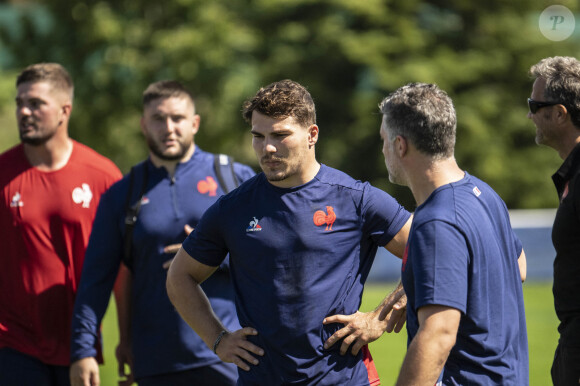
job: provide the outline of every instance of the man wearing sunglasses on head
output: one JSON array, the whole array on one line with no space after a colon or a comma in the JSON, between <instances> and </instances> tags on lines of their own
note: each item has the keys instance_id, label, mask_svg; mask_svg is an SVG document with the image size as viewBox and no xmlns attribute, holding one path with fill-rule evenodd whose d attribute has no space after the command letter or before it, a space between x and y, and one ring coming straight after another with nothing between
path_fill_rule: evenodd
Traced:
<instances>
[{"instance_id":1,"label":"man wearing sunglasses on head","mask_svg":"<svg viewBox=\"0 0 580 386\"><path fill-rule=\"evenodd\" d=\"M530 68L530 75L535 78L531 96L528 100L529 109L528 116L536 126L536 143L552 147L565 162L552 177L558 193L560 201L552 231L552 239L556 252L554 268L553 293L556 313L560 321L559 329L560 337L551 371L553 382L555 386L577 384L580 380L580 279L580 201L580 61L572 57L551 57L542 60Z\"/></svg>"}]
</instances>

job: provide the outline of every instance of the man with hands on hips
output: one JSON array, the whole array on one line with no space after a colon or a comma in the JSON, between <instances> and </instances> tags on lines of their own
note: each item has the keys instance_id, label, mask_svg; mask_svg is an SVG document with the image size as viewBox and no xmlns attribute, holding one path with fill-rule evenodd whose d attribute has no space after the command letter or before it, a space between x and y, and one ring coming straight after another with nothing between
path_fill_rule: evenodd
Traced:
<instances>
[{"instance_id":1,"label":"man with hands on hips","mask_svg":"<svg viewBox=\"0 0 580 386\"><path fill-rule=\"evenodd\" d=\"M322 385L373 385L379 382L372 358L366 344L378 338L385 330L400 329L399 318L404 315L401 301L387 318L380 320L379 315L384 308L391 309L403 292L398 291L385 299L377 309L368 313L358 313L364 284L378 247L383 246L396 255L403 256L412 216L388 194L316 161L315 148L319 134L313 101L307 90L296 82L283 80L264 87L244 105L244 117L251 124L252 144L263 172L249 180L209 208L196 228L187 238L169 269L167 287L170 298L184 319L225 362L234 362L239 368L239 385L263 384L278 385L293 382ZM200 284L210 277L228 253L241 329L230 332L215 315Z\"/></svg>"}]
</instances>

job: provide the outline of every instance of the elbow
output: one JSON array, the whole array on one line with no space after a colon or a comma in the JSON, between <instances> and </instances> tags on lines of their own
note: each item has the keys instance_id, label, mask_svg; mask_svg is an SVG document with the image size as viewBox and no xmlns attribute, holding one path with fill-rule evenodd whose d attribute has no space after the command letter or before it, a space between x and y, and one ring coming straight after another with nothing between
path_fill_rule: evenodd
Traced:
<instances>
[{"instance_id":1,"label":"elbow","mask_svg":"<svg viewBox=\"0 0 580 386\"><path fill-rule=\"evenodd\" d=\"M169 298L173 305L174 304L175 304L174 300L176 295L175 276L172 272L171 266L168 271L166 282L166 290Z\"/></svg>"},{"instance_id":2,"label":"elbow","mask_svg":"<svg viewBox=\"0 0 580 386\"><path fill-rule=\"evenodd\" d=\"M441 353L446 357L451 351L455 345L457 340L458 328L458 320L456 324L451 320L446 323L442 325L434 332L433 336L434 336Z\"/></svg>"},{"instance_id":3,"label":"elbow","mask_svg":"<svg viewBox=\"0 0 580 386\"><path fill-rule=\"evenodd\" d=\"M455 346L457 337L457 331L445 331L442 335L439 343L442 350L448 356L452 349Z\"/></svg>"},{"instance_id":4,"label":"elbow","mask_svg":"<svg viewBox=\"0 0 580 386\"><path fill-rule=\"evenodd\" d=\"M527 275L527 262L525 254L525 253L522 249L522 251L518 259L518 266L520 274L521 282L525 282Z\"/></svg>"}]
</instances>

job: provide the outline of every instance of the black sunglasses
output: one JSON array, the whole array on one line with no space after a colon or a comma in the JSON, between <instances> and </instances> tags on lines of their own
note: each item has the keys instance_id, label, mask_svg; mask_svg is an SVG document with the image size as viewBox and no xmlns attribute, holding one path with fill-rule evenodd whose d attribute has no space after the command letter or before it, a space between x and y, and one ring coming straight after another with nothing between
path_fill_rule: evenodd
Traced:
<instances>
[{"instance_id":1,"label":"black sunglasses","mask_svg":"<svg viewBox=\"0 0 580 386\"><path fill-rule=\"evenodd\" d=\"M559 102L544 102L536 101L530 98L527 99L527 100L530 112L534 115L540 108L562 104Z\"/></svg>"}]
</instances>

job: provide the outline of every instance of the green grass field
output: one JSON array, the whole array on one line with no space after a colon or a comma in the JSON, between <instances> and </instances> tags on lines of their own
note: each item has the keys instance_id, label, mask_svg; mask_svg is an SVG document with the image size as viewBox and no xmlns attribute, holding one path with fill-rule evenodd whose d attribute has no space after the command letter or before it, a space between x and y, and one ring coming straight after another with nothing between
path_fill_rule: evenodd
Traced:
<instances>
[{"instance_id":1,"label":"green grass field","mask_svg":"<svg viewBox=\"0 0 580 386\"><path fill-rule=\"evenodd\" d=\"M551 283L529 282L524 285L524 293L528 331L530 363L530 385L551 385L550 371L553 355L558 340L557 327L557 319L554 312L551 288ZM382 385L390 385L394 384L406 350L406 333L404 328L400 334L387 334L369 346L380 376ZM101 368L101 384L104 386L117 385L117 369L114 351L118 339L114 306L109 308L103 323L103 336L105 348L105 357L106 363ZM394 288L394 284L387 284L383 285L373 284L366 287L361 308L363 310L373 309L381 301L385 294Z\"/></svg>"}]
</instances>

